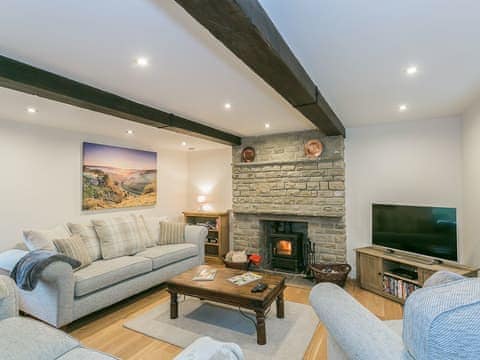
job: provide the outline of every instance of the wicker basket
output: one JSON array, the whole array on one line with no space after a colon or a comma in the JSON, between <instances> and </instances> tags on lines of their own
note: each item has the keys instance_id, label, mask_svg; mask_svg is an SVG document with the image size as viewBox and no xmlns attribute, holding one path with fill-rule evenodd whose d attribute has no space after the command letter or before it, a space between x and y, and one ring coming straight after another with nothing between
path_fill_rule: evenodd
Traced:
<instances>
[{"instance_id":1,"label":"wicker basket","mask_svg":"<svg viewBox=\"0 0 480 360\"><path fill-rule=\"evenodd\" d=\"M243 262L230 262L225 260L225 258L223 258L223 261L226 267L240 270L248 270L250 262L251 261Z\"/></svg>"},{"instance_id":2,"label":"wicker basket","mask_svg":"<svg viewBox=\"0 0 480 360\"><path fill-rule=\"evenodd\" d=\"M331 264L328 263L324 264L313 264L309 266L314 276L316 283L325 282L331 282L336 284L342 287L344 287L346 280L348 275L351 270L351 266L348 264Z\"/></svg>"}]
</instances>

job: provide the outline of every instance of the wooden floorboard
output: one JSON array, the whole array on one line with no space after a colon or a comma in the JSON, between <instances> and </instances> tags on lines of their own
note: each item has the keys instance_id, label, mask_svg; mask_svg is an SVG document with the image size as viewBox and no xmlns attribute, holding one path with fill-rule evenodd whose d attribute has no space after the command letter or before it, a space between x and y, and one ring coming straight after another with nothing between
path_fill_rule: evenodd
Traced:
<instances>
[{"instance_id":1,"label":"wooden floorboard","mask_svg":"<svg viewBox=\"0 0 480 360\"><path fill-rule=\"evenodd\" d=\"M122 359L145 360L166 360L174 358L181 350L180 348L124 328L123 323L155 307L168 299L168 295L165 288L161 286L140 294L120 303L79 320L67 326L64 330L87 346L116 356ZM385 320L402 319L402 306L392 301L361 289L353 282L348 282L345 289L360 302L381 319ZM319 360L326 359L326 328L320 323L304 356L304 360ZM285 300L304 304L308 304L309 289L296 287L287 287L285 294Z\"/></svg>"}]
</instances>

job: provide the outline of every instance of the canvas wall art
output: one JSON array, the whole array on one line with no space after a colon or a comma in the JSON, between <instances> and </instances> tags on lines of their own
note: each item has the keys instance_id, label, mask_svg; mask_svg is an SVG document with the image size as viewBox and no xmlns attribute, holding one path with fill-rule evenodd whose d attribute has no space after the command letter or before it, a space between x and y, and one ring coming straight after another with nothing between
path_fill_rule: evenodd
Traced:
<instances>
[{"instance_id":1,"label":"canvas wall art","mask_svg":"<svg viewBox=\"0 0 480 360\"><path fill-rule=\"evenodd\" d=\"M90 143L84 142L83 147L83 187L82 206L83 210L93 210L147 206L156 205L157 193L157 153L120 147Z\"/></svg>"}]
</instances>

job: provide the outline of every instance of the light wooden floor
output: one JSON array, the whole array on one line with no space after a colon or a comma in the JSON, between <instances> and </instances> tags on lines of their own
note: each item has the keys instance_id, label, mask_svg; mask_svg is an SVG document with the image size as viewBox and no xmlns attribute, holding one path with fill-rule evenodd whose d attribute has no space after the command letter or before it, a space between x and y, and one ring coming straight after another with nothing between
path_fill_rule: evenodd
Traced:
<instances>
[{"instance_id":1,"label":"light wooden floor","mask_svg":"<svg viewBox=\"0 0 480 360\"><path fill-rule=\"evenodd\" d=\"M125 321L149 310L163 302L168 300L168 294L162 286L141 294L75 322L64 329L87 346L116 356L122 359L149 360L147 359L164 360L171 359L180 352L180 348L146 336L127 329L122 326ZM401 305L379 296L361 289L352 282L346 285L347 291L353 295L358 301L383 320L402 319L402 309ZM304 359L326 359L326 330L320 323L305 354ZM285 294L286 300L299 303L308 304L309 289L293 287L287 287Z\"/></svg>"}]
</instances>

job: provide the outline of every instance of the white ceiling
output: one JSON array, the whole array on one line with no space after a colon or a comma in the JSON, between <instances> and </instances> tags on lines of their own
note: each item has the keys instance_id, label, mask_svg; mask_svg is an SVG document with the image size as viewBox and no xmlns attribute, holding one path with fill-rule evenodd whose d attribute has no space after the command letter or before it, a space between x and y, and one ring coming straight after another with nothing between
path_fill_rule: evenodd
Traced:
<instances>
[{"instance_id":1,"label":"white ceiling","mask_svg":"<svg viewBox=\"0 0 480 360\"><path fill-rule=\"evenodd\" d=\"M241 135L254 135L272 132L285 132L312 128L311 123L293 108L172 0L91 0L87 1L63 0L28 1L2 0L0 4L0 54L19 60L166 111L175 113L217 128ZM135 67L134 62L137 56L149 57L150 65L146 68ZM226 111L223 106L227 101L233 105L230 111ZM265 123L270 123L270 130L265 130Z\"/></svg>"},{"instance_id":2,"label":"white ceiling","mask_svg":"<svg viewBox=\"0 0 480 360\"><path fill-rule=\"evenodd\" d=\"M0 5L0 54L13 58L196 121L243 136L311 129L312 124L294 109L172 0L55 0L35 1L1 0ZM260 0L279 30L343 122L348 127L392 121L439 117L459 114L480 91L480 49L477 45L480 34L480 0L409 0L395 1L373 0L366 1L346 0ZM46 125L76 128L84 126L86 131L96 131L105 121L103 132L117 134L131 123L125 121L56 103L40 99L38 118L45 113L58 113L59 118L49 116L41 119ZM0 91L0 115L23 121L29 96L14 92ZM411 63L419 66L419 75L407 79L402 70ZM133 63L137 56L147 56L151 64L146 68L137 68ZM408 104L409 110L401 114L396 110L401 103ZM222 106L228 101L233 108L227 112ZM176 144L183 135L173 136L172 144ZM85 127L88 122L95 121L96 127ZM267 122L271 124L270 129L264 129ZM65 116L80 117L66 120Z\"/></svg>"},{"instance_id":3,"label":"white ceiling","mask_svg":"<svg viewBox=\"0 0 480 360\"><path fill-rule=\"evenodd\" d=\"M385 122L433 118L460 114L480 93L480 21L480 1L476 0L370 0L366 1L350 0L296 0L293 7L292 0L259 0L291 48L342 121L346 127ZM417 76L409 78L402 71L411 64L417 64L419 71ZM399 104L408 104L409 110L402 113L397 112Z\"/></svg>"}]
</instances>

